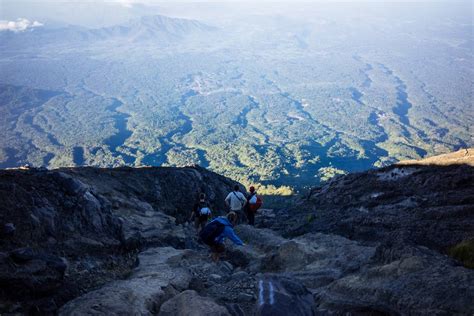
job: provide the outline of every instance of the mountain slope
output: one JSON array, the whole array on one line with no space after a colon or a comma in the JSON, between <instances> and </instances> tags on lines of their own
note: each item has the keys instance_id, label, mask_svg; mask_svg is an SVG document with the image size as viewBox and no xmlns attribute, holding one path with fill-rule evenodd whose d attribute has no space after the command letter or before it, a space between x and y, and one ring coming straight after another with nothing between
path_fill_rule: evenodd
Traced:
<instances>
[{"instance_id":1,"label":"mountain slope","mask_svg":"<svg viewBox=\"0 0 474 316\"><path fill-rule=\"evenodd\" d=\"M197 242L195 229L185 222L198 190L206 192L217 210L224 210L223 199L235 182L200 168L120 168L116 169L74 168L49 171L33 169L0 171L0 218L2 235L0 257L0 313L31 313L69 315L95 314L186 315L442 315L452 314L467 315L474 313L474 271L463 266L461 262L449 256L454 245L474 239L474 169L469 163L442 166L417 164L397 165L366 172L341 176L297 199L290 209L262 210L257 214L257 227L239 225L235 231L247 245L239 247L228 244L222 262L214 263L208 258L208 248Z\"/></svg>"}]
</instances>

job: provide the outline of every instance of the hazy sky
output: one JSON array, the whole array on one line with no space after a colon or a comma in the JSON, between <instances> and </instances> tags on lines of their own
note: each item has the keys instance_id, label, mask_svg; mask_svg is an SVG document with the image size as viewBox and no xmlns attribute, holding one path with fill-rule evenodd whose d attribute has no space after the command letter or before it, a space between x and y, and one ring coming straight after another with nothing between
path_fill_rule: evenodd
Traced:
<instances>
[{"instance_id":1,"label":"hazy sky","mask_svg":"<svg viewBox=\"0 0 474 316\"><path fill-rule=\"evenodd\" d=\"M416 2L416 8L406 8L407 14L415 12L422 14L430 8L438 7L436 16L441 16L445 10L458 10L464 16L463 20L472 20L472 3L468 0L351 0L258 0L250 1L228 0L87 0L0 0L0 18L3 24L15 21L22 28L25 24L17 19L27 19L32 23L36 22L51 26L57 23L80 25L87 27L100 27L122 23L138 16L160 14L175 17L191 18L201 20L213 24L229 19L236 19L239 15L256 14L273 15L277 14L288 15L299 10L299 14L325 6L331 6L337 9L339 13L353 14L359 12L367 12L374 8L378 10L376 14L387 12L396 15L398 10L403 8L406 3ZM391 10L395 5L396 10ZM459 3L464 3L460 7Z\"/></svg>"},{"instance_id":2,"label":"hazy sky","mask_svg":"<svg viewBox=\"0 0 474 316\"><path fill-rule=\"evenodd\" d=\"M148 0L74 0L0 0L0 6L3 4L9 4L14 3L18 4L23 3L41 3L45 4L50 3L74 3L78 4L89 3L115 3L127 5L138 3L145 4L157 4L188 3L246 3L256 4L259 3L293 3L297 2L316 3L326 2L327 3L354 2L369 2L382 3L405 2L467 2L471 0L295 0L223 0Z\"/></svg>"}]
</instances>

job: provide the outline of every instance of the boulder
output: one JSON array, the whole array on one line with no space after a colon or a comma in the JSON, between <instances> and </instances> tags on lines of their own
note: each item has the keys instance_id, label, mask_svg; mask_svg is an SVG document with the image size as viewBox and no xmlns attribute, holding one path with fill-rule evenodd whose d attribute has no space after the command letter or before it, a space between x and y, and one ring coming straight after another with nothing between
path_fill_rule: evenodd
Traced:
<instances>
[{"instance_id":1,"label":"boulder","mask_svg":"<svg viewBox=\"0 0 474 316\"><path fill-rule=\"evenodd\" d=\"M159 316L206 316L210 315L223 316L231 316L224 306L219 305L210 298L201 296L196 292L192 290L187 290L166 301L160 308Z\"/></svg>"},{"instance_id":2,"label":"boulder","mask_svg":"<svg viewBox=\"0 0 474 316\"><path fill-rule=\"evenodd\" d=\"M256 305L256 315L261 316L284 316L288 315L301 316L314 316L314 302L312 294L301 284L283 276L275 275L263 275L258 281L258 297Z\"/></svg>"},{"instance_id":3,"label":"boulder","mask_svg":"<svg viewBox=\"0 0 474 316\"><path fill-rule=\"evenodd\" d=\"M16 230L16 228L14 224L12 223L6 223L2 225L0 231L0 237L3 238L7 238L13 236Z\"/></svg>"},{"instance_id":4,"label":"boulder","mask_svg":"<svg viewBox=\"0 0 474 316\"><path fill-rule=\"evenodd\" d=\"M88 293L69 302L59 310L59 315L107 314L110 315L151 315L157 313L160 308L161 304L181 290L188 288L191 277L187 270L178 266L179 262L185 254L186 250L179 250L169 247L163 247L161 248L151 248L139 255L139 264L128 279L112 282L97 290Z\"/></svg>"},{"instance_id":5,"label":"boulder","mask_svg":"<svg viewBox=\"0 0 474 316\"><path fill-rule=\"evenodd\" d=\"M252 272L276 272L291 275L310 288L316 288L327 284L370 263L375 253L376 248L371 246L365 246L360 243L341 236L328 234L308 234L292 239L286 239L269 229L257 229L244 225L239 225L236 229L240 237L250 243L244 247L230 247L229 256L231 261L235 261L242 257L246 258L248 270Z\"/></svg>"},{"instance_id":6,"label":"boulder","mask_svg":"<svg viewBox=\"0 0 474 316\"><path fill-rule=\"evenodd\" d=\"M370 261L375 252L375 247L364 246L359 243L337 235L324 234L318 233L316 234L307 234L291 240L283 242L280 246L275 249L273 256L269 257L267 267L286 272L295 271L322 271L331 269L336 271L339 275L357 270Z\"/></svg>"},{"instance_id":7,"label":"boulder","mask_svg":"<svg viewBox=\"0 0 474 316\"><path fill-rule=\"evenodd\" d=\"M58 184L64 188L67 194L72 195L76 195L85 193L89 188L88 186L78 179L64 172L56 172L52 174L53 181L54 179Z\"/></svg>"},{"instance_id":8,"label":"boulder","mask_svg":"<svg viewBox=\"0 0 474 316\"><path fill-rule=\"evenodd\" d=\"M380 258L383 263L346 276L317 291L316 300L320 308L348 312L362 310L392 314L441 315L470 315L474 313L474 272L469 269L456 265L453 260L426 248L418 247L408 247L403 251L398 250L390 255L399 258L392 261L387 257ZM389 253L386 249L384 253Z\"/></svg>"},{"instance_id":9,"label":"boulder","mask_svg":"<svg viewBox=\"0 0 474 316\"><path fill-rule=\"evenodd\" d=\"M10 253L4 253L0 258L0 284L4 287L10 290L9 295L15 294L28 296L33 295L44 295L51 291L58 289L62 284L65 273L68 267L68 263L65 258L41 252L36 251L31 248L21 248L10 251Z\"/></svg>"}]
</instances>

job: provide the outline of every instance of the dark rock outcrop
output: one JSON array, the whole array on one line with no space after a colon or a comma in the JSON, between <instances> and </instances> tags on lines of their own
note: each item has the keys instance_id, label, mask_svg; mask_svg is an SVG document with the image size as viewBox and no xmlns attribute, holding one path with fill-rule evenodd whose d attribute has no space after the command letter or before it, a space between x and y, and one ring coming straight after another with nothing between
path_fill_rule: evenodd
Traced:
<instances>
[{"instance_id":1,"label":"dark rock outcrop","mask_svg":"<svg viewBox=\"0 0 474 316\"><path fill-rule=\"evenodd\" d=\"M184 168L148 168L136 169L126 168L108 169L86 168L67 168L53 171L33 169L0 171L0 221L1 225L0 254L0 296L6 300L20 301L20 311L42 314L56 308L66 301L99 285L126 276L136 263L136 252L145 247L156 246L172 246L182 249L187 241L180 224L188 218L199 192L206 192L216 212L224 210L223 200L236 182L198 167ZM46 303L52 298L56 304Z\"/></svg>"},{"instance_id":2,"label":"dark rock outcrop","mask_svg":"<svg viewBox=\"0 0 474 316\"><path fill-rule=\"evenodd\" d=\"M442 252L462 241L473 237L474 227L474 167L466 164L462 165L437 166L427 165L405 165L400 166L396 165L381 169L339 177L320 187L313 188L305 198L301 199L299 203L290 209L277 212L276 220L268 222L267 226L282 232L286 236L296 236L315 231L340 235L369 243L385 240L397 240L405 244L422 245Z\"/></svg>"}]
</instances>

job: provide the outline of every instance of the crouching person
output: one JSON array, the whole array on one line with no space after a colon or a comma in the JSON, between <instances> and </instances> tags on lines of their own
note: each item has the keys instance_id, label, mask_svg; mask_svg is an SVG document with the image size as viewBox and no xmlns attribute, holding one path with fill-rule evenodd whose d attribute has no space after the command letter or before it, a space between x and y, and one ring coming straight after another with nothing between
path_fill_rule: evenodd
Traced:
<instances>
[{"instance_id":1,"label":"crouching person","mask_svg":"<svg viewBox=\"0 0 474 316\"><path fill-rule=\"evenodd\" d=\"M237 220L237 216L235 212L230 212L224 217L219 217L208 223L200 233L200 239L206 244L210 247L212 259L216 262L219 261L221 255L225 250L224 240L228 237L234 244L239 245L245 245L236 234L233 228Z\"/></svg>"}]
</instances>

